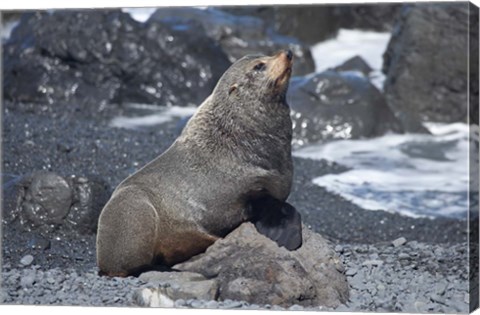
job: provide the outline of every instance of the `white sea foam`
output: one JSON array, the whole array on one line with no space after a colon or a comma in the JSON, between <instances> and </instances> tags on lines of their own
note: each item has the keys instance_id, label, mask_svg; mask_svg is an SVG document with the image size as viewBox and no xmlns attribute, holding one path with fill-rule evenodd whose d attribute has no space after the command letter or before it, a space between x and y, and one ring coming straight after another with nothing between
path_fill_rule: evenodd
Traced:
<instances>
[{"instance_id":1,"label":"white sea foam","mask_svg":"<svg viewBox=\"0 0 480 315\"><path fill-rule=\"evenodd\" d=\"M1 36L2 40L7 40L10 36L13 29L18 25L19 21L11 21L7 22L3 22L1 26Z\"/></svg>"},{"instance_id":2,"label":"white sea foam","mask_svg":"<svg viewBox=\"0 0 480 315\"><path fill-rule=\"evenodd\" d=\"M130 14L134 20L136 20L139 22L146 22L150 17L158 8L154 7L145 7L143 8L123 8L122 11Z\"/></svg>"},{"instance_id":3,"label":"white sea foam","mask_svg":"<svg viewBox=\"0 0 480 315\"><path fill-rule=\"evenodd\" d=\"M173 106L169 107L163 106L144 104L130 104L128 107L140 109L148 109L152 111L152 113L147 115L130 117L124 116L117 116L110 122L110 126L118 128L137 129L137 128L153 126L169 122L177 118L184 118L193 115L196 111L198 107L187 107Z\"/></svg>"},{"instance_id":4,"label":"white sea foam","mask_svg":"<svg viewBox=\"0 0 480 315\"><path fill-rule=\"evenodd\" d=\"M342 196L365 209L374 210L381 209L416 217L421 216L441 216L465 218L468 208L468 186L469 126L463 123L447 124L429 123L425 125L433 135L407 134L403 135L391 134L372 139L360 140L345 140L309 146L294 152L294 156L316 159L325 159L348 166L352 170L339 174L331 174L315 178L314 183Z\"/></svg>"},{"instance_id":5,"label":"white sea foam","mask_svg":"<svg viewBox=\"0 0 480 315\"><path fill-rule=\"evenodd\" d=\"M378 88L382 89L385 77L381 71L383 60L383 54L387 47L391 34L387 32L378 32L355 30L340 29L336 38L320 42L310 48L316 67L316 72L320 72L339 65L352 57L359 55L366 61L373 70L370 79Z\"/></svg>"}]
</instances>

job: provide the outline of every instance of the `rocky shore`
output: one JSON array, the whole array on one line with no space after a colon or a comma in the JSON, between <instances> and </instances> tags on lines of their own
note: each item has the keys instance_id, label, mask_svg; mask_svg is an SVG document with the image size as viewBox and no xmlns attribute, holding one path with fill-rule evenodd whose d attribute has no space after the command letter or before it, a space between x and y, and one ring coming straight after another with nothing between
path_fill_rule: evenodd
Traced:
<instances>
[{"instance_id":1,"label":"rocky shore","mask_svg":"<svg viewBox=\"0 0 480 315\"><path fill-rule=\"evenodd\" d=\"M2 287L1 304L111 306L134 306L153 305L152 298L159 292L175 291L175 284L144 278L108 278L98 276L95 261L95 233L98 214L113 190L120 181L166 150L182 130L188 116L171 117L162 123L133 128L123 128L112 123L117 117L143 117L162 113L165 105L191 106L199 104L231 62L248 53L269 53L286 46L294 51L297 64L288 95L294 124L294 147L299 148L311 143L371 138L390 133L425 132L423 121L463 122L466 115L455 116L427 97L433 82L427 79L411 83L405 73L412 69L425 73L423 59L413 58L415 48L409 49L423 33L411 31L422 27L439 29L445 25L443 12L455 12L451 19L471 18L462 4L382 6L375 10L359 6L319 7L315 16L324 14L334 21L324 27L325 32L317 34L308 33L312 13L306 8L296 10L294 30L285 30L281 25L286 13L280 9L252 7L248 10L209 9L159 10L142 24L121 10L38 13L24 14L10 37L3 42L4 93L3 108L3 140ZM384 210L370 211L313 183L317 176L346 172L348 167L334 162L294 157L294 185L288 201L300 212L308 233L322 237L311 246L325 242L325 268L340 284L345 278L348 295L342 296L341 284L335 296L340 303L318 303L319 292L279 303L219 297L218 290L202 299L180 296L156 306L187 308L212 308L465 313L476 301L470 299L469 281L479 277L468 270L469 257L479 253L467 243L473 237L466 230L478 231L478 222L446 217L415 218ZM384 58L385 86L381 91L372 84L368 65L355 57L318 74L308 45L334 37L341 27L383 31L395 31ZM444 100L452 107L464 105L455 103L456 96L467 91L467 81L461 79L444 81L433 91L437 100ZM442 45L450 45L449 40L435 42L436 60L455 59L453 49L442 55ZM460 47L469 31L461 24L451 36ZM406 88L415 90L410 94L420 97L421 106L412 106L404 97ZM226 283L242 294L249 282L233 283L225 274ZM420 17L432 11L435 26L422 24ZM449 63L452 73L467 74L463 64ZM474 99L479 92L470 90ZM312 288L298 288L310 293Z\"/></svg>"}]
</instances>

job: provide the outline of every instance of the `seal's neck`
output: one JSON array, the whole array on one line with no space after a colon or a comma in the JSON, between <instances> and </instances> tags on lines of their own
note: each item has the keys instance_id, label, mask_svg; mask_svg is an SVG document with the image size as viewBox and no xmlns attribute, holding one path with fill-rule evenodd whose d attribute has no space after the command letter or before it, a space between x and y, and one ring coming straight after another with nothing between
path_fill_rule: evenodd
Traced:
<instances>
[{"instance_id":1,"label":"seal's neck","mask_svg":"<svg viewBox=\"0 0 480 315\"><path fill-rule=\"evenodd\" d=\"M224 99L218 101L211 95L199 108L187 125L181 135L181 141L187 141L199 145L204 149L210 151L220 151L226 154L250 158L257 157L269 159L278 150L291 152L292 127L289 108L284 99L272 100L267 102L256 99L252 99L244 101L238 100L226 103Z\"/></svg>"}]
</instances>

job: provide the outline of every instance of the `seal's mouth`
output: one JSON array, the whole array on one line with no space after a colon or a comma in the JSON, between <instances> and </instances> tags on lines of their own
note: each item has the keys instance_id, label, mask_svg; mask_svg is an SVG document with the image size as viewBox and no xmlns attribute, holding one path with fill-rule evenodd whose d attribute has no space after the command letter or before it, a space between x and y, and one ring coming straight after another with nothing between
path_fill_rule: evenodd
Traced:
<instances>
[{"instance_id":1,"label":"seal's mouth","mask_svg":"<svg viewBox=\"0 0 480 315\"><path fill-rule=\"evenodd\" d=\"M271 66L269 67L269 71L267 75L276 88L281 88L285 87L289 80L292 72L293 57L293 53L289 50L285 50L280 52L273 56L270 62Z\"/></svg>"}]
</instances>

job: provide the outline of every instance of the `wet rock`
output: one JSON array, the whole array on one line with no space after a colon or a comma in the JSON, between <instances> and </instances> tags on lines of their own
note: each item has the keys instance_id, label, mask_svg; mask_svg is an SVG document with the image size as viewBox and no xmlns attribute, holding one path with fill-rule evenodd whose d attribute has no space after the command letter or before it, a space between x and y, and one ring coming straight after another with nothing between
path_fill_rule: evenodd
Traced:
<instances>
[{"instance_id":1,"label":"wet rock","mask_svg":"<svg viewBox=\"0 0 480 315\"><path fill-rule=\"evenodd\" d=\"M104 181L98 178L90 178L71 176L70 179L73 189L73 201L67 219L69 223L74 225L75 229L83 233L94 233L97 229L98 218L103 207L110 197L108 186Z\"/></svg>"},{"instance_id":2,"label":"wet rock","mask_svg":"<svg viewBox=\"0 0 480 315\"><path fill-rule=\"evenodd\" d=\"M303 227L303 244L297 251L289 251L257 232L256 228L250 223L245 223L222 239L210 246L205 253L194 257L188 261L174 266L175 269L200 273L209 278L215 278L219 284L219 300L241 300L250 303L286 306L297 304L304 306L317 306L321 305L335 307L346 301L348 297L348 287L345 276L337 270L335 265L340 263L335 253L328 243L319 235Z\"/></svg>"},{"instance_id":3,"label":"wet rock","mask_svg":"<svg viewBox=\"0 0 480 315\"><path fill-rule=\"evenodd\" d=\"M39 235L33 235L31 239L29 240L28 245L31 249L45 250L50 248L51 244L49 240Z\"/></svg>"},{"instance_id":4,"label":"wet rock","mask_svg":"<svg viewBox=\"0 0 480 315\"><path fill-rule=\"evenodd\" d=\"M374 3L376 4L352 5L339 5L334 7L333 16L341 28L370 30L380 32L389 32L393 29L394 25L403 5L402 4L398 4Z\"/></svg>"},{"instance_id":5,"label":"wet rock","mask_svg":"<svg viewBox=\"0 0 480 315\"><path fill-rule=\"evenodd\" d=\"M270 55L282 49L290 48L294 54L295 62L293 68L293 75L302 75L315 71L315 66L310 51L309 46L303 44L295 38L281 35L272 30L262 19L250 16L238 16L213 8L204 9L190 8L160 8L149 18L149 23L155 22L166 23L173 28L181 28L188 27L191 29L204 29L209 37L219 43L232 62L248 54L256 54L261 53Z\"/></svg>"},{"instance_id":6,"label":"wet rock","mask_svg":"<svg viewBox=\"0 0 480 315\"><path fill-rule=\"evenodd\" d=\"M140 301L140 305L151 306L155 306L154 304L163 299L166 300L173 300L173 301L181 299L186 300L191 299L214 300L217 294L218 288L217 280L213 279L209 280L200 274L189 272L160 272L152 271L141 274L139 279L148 283L156 284L154 289L153 287L150 291L140 292L138 295L144 299Z\"/></svg>"},{"instance_id":7,"label":"wet rock","mask_svg":"<svg viewBox=\"0 0 480 315\"><path fill-rule=\"evenodd\" d=\"M20 203L18 207L21 213L21 219L25 225L29 225L33 228L44 226L51 226L60 224L67 215L71 205L73 193L70 185L63 177L51 172L39 171L28 177L23 181L24 190L20 199Z\"/></svg>"},{"instance_id":8,"label":"wet rock","mask_svg":"<svg viewBox=\"0 0 480 315\"><path fill-rule=\"evenodd\" d=\"M66 225L82 233L92 233L96 230L96 226L101 209L108 199L109 195L107 186L98 179L92 180L82 177L78 178L74 176L66 178L49 171L38 171L25 177L18 183L16 210L10 214L10 221L19 216L22 226L29 230L39 229L45 232L50 232L62 225ZM28 242L29 247L36 249L46 249L50 247L50 241L39 235L34 235Z\"/></svg>"},{"instance_id":9,"label":"wet rock","mask_svg":"<svg viewBox=\"0 0 480 315\"><path fill-rule=\"evenodd\" d=\"M468 111L468 61L469 15L474 13L474 9L469 13L469 3L440 3L408 5L402 10L401 15L396 25L384 56L383 70L386 75L384 88L388 103L404 123L407 131L416 131L421 128L417 120L443 122L466 122ZM471 54L478 54L478 21L476 25L472 27L472 40L471 47L477 47ZM478 58L471 58L477 63L471 65L472 69L478 69ZM478 80L475 89L478 97Z\"/></svg>"},{"instance_id":10,"label":"wet rock","mask_svg":"<svg viewBox=\"0 0 480 315\"><path fill-rule=\"evenodd\" d=\"M373 70L363 58L359 56L354 56L346 61L342 64L333 68L333 70L338 72L349 71L357 71L361 73L366 77L370 74Z\"/></svg>"},{"instance_id":11,"label":"wet rock","mask_svg":"<svg viewBox=\"0 0 480 315\"><path fill-rule=\"evenodd\" d=\"M134 102L165 105L169 104L184 105L201 103L209 94L218 80L230 63L220 47L213 42L200 28L173 28L165 24L154 22L143 24L132 19L129 14L116 10L61 10L52 12L39 11L23 15L21 20L4 46L3 55L5 98L16 101L53 104L55 106L67 102L72 107L100 109L102 104Z\"/></svg>"},{"instance_id":12,"label":"wet rock","mask_svg":"<svg viewBox=\"0 0 480 315\"><path fill-rule=\"evenodd\" d=\"M293 125L294 145L299 146L308 143L338 139L355 139L379 136L389 131L402 132L403 128L388 106L382 94L365 78L355 73L345 72L340 73L330 70L315 75L292 79L287 97L291 110Z\"/></svg>"},{"instance_id":13,"label":"wet rock","mask_svg":"<svg viewBox=\"0 0 480 315\"><path fill-rule=\"evenodd\" d=\"M385 32L392 30L396 18L402 6L398 4L381 4L377 3L374 5L354 5L350 4L334 5L263 6L225 7L221 9L233 14L243 16L253 16L261 18L278 32L285 35L297 37L302 41L308 44L314 44L335 36L339 28L372 30Z\"/></svg>"}]
</instances>

